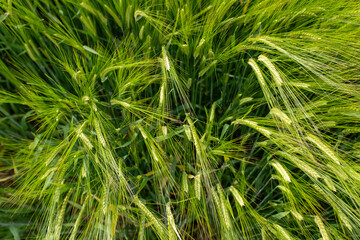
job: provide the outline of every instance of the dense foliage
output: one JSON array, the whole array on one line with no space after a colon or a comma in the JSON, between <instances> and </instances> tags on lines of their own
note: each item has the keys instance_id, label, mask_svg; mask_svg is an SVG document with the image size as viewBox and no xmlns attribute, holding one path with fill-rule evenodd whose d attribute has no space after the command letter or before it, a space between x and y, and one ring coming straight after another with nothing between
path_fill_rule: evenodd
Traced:
<instances>
[{"instance_id":1,"label":"dense foliage","mask_svg":"<svg viewBox=\"0 0 360 240\"><path fill-rule=\"evenodd\" d=\"M356 0L128 0L82 0L1 0L0 5L0 215L0 239L233 239L360 239L360 84L360 2Z\"/></svg>"}]
</instances>

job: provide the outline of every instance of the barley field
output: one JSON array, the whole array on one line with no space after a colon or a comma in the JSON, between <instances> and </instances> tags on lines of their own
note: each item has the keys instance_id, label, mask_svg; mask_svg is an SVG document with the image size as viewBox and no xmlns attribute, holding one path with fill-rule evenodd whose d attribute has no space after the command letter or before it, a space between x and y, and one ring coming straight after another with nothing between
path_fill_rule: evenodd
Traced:
<instances>
[{"instance_id":1,"label":"barley field","mask_svg":"<svg viewBox=\"0 0 360 240\"><path fill-rule=\"evenodd\" d=\"M0 239L91 240L129 239L192 240L233 240L360 239L360 0L95 0L0 0Z\"/></svg>"}]
</instances>

